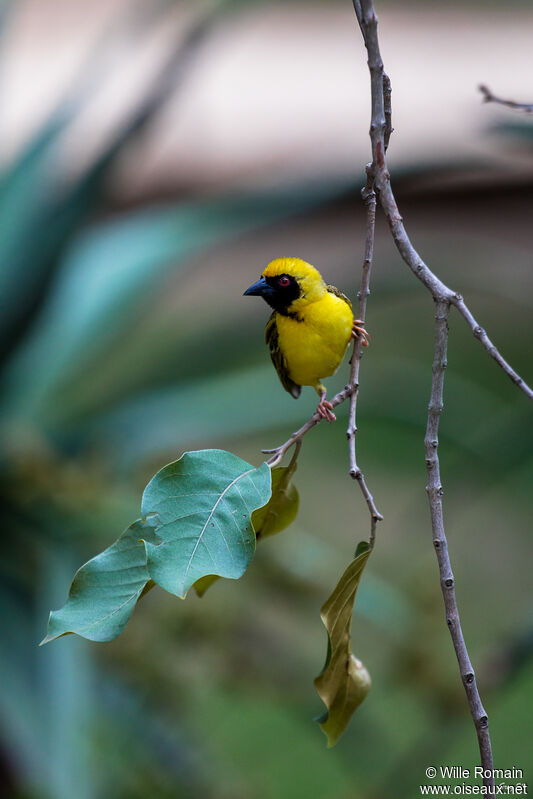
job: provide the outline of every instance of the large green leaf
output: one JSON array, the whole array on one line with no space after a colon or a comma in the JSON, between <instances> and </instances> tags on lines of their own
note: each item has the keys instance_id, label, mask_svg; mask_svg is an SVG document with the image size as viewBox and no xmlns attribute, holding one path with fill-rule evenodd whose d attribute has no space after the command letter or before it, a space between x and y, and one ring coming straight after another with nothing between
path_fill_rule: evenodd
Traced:
<instances>
[{"instance_id":1,"label":"large green leaf","mask_svg":"<svg viewBox=\"0 0 533 799\"><path fill-rule=\"evenodd\" d=\"M164 589L182 598L195 581L207 575L217 575L233 579L239 578L248 566L255 550L255 536L251 521L252 512L267 503L271 494L270 468L264 463L257 469L233 454L215 449L187 453L158 472L145 489L142 502L142 515L151 520L162 543L145 542L146 547L148 571L152 579Z\"/></svg>"},{"instance_id":2,"label":"large green leaf","mask_svg":"<svg viewBox=\"0 0 533 799\"><path fill-rule=\"evenodd\" d=\"M350 646L350 630L354 603L361 576L371 551L365 541L366 548L356 556L345 571L333 592L321 609L321 618L328 633L328 652L325 666L320 675L314 681L316 689L327 709L323 716L317 719L328 740L328 747L334 746L345 729L353 713L366 697L370 689L371 683L370 676L362 663L352 654Z\"/></svg>"},{"instance_id":3,"label":"large green leaf","mask_svg":"<svg viewBox=\"0 0 533 799\"><path fill-rule=\"evenodd\" d=\"M108 641L118 636L128 622L136 603L156 583L182 598L195 580L212 574L237 579L248 566L255 549L255 537L251 522L252 511L268 503L271 492L270 468L265 463L257 469L231 453L219 450L203 450L189 453L159 471L149 483L144 493L142 507L145 520L139 520L130 526L114 544L80 568L74 578L67 602L63 608L50 614L47 633L43 644L70 632L95 641Z\"/></svg>"},{"instance_id":4,"label":"large green leaf","mask_svg":"<svg viewBox=\"0 0 533 799\"><path fill-rule=\"evenodd\" d=\"M292 484L291 479L296 467L296 459L288 467L277 467L272 470L272 494L267 504L254 511L251 518L257 541L283 531L293 522L297 514L299 505L299 495L296 487ZM207 575L194 582L194 588L198 596L203 596L209 587L220 578L215 575Z\"/></svg>"},{"instance_id":5,"label":"large green leaf","mask_svg":"<svg viewBox=\"0 0 533 799\"><path fill-rule=\"evenodd\" d=\"M41 643L47 643L65 634L74 633L93 641L110 641L120 634L129 620L137 601L145 591L150 579L146 566L146 552L142 539L155 541L152 524L138 520L129 527L114 544L82 566L75 575L66 604L60 610L51 612L46 636Z\"/></svg>"}]
</instances>

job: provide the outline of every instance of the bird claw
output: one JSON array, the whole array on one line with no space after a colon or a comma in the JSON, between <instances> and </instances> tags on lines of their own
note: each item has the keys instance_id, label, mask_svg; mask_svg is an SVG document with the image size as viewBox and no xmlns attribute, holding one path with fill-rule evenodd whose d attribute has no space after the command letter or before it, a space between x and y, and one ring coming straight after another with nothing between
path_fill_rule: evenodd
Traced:
<instances>
[{"instance_id":1,"label":"bird claw","mask_svg":"<svg viewBox=\"0 0 533 799\"><path fill-rule=\"evenodd\" d=\"M329 423L336 421L336 417L333 411L333 405L329 401L325 400L321 400L317 407L317 413L324 419Z\"/></svg>"},{"instance_id":2,"label":"bird claw","mask_svg":"<svg viewBox=\"0 0 533 799\"><path fill-rule=\"evenodd\" d=\"M362 346L368 347L369 343L370 336L364 327L364 321L355 319L353 323L351 336L355 339L362 338Z\"/></svg>"}]
</instances>

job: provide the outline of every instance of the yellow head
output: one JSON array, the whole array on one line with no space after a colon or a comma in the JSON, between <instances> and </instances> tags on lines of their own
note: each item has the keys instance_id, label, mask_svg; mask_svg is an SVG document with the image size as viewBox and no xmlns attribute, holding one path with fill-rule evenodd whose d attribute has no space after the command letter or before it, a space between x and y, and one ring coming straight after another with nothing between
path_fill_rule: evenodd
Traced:
<instances>
[{"instance_id":1,"label":"yellow head","mask_svg":"<svg viewBox=\"0 0 533 799\"><path fill-rule=\"evenodd\" d=\"M308 263L298 258L278 258L271 262L262 273L261 279L247 290L244 294L261 295L270 306L280 313L285 314L295 313L301 308L322 298L326 292L326 285L317 269Z\"/></svg>"}]
</instances>

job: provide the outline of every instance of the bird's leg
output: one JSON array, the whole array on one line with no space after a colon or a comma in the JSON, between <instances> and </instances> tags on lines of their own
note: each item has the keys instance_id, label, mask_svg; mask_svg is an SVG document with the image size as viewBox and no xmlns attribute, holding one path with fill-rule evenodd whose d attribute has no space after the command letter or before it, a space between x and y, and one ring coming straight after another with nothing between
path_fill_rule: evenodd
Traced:
<instances>
[{"instance_id":1,"label":"bird's leg","mask_svg":"<svg viewBox=\"0 0 533 799\"><path fill-rule=\"evenodd\" d=\"M356 319L353 323L351 336L355 339L362 338L362 346L367 347L369 343L370 336L364 327L364 321Z\"/></svg>"},{"instance_id":2,"label":"bird's leg","mask_svg":"<svg viewBox=\"0 0 533 799\"><path fill-rule=\"evenodd\" d=\"M317 411L319 415L329 423L336 421L336 417L333 411L333 406L330 402L326 400L326 390L320 393L320 401L317 407Z\"/></svg>"}]
</instances>

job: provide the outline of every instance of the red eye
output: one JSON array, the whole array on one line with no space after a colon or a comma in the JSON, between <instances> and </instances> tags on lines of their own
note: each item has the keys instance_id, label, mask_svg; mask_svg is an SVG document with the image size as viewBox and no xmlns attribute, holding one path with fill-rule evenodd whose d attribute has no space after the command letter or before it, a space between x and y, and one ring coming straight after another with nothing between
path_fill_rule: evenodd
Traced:
<instances>
[{"instance_id":1,"label":"red eye","mask_svg":"<svg viewBox=\"0 0 533 799\"><path fill-rule=\"evenodd\" d=\"M281 277L280 277L278 282L280 286L286 287L290 285L290 281L289 277L285 276Z\"/></svg>"}]
</instances>

